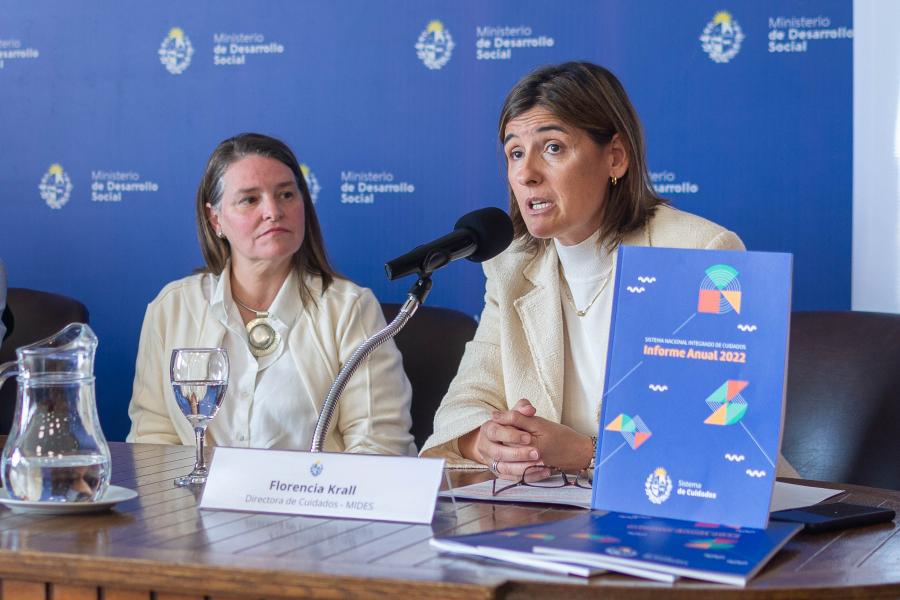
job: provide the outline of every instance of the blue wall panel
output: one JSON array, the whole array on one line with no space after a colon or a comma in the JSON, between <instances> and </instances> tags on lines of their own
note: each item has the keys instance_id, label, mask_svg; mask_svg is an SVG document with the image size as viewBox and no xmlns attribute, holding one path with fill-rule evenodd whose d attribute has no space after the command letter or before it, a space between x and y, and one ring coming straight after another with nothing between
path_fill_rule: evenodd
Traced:
<instances>
[{"instance_id":1,"label":"blue wall panel","mask_svg":"<svg viewBox=\"0 0 900 600\"><path fill-rule=\"evenodd\" d=\"M331 255L341 271L370 288L384 301L401 301L409 284L385 280L382 263L419 243L447 232L460 214L485 205L506 206L504 167L494 128L503 97L513 83L533 66L581 58L604 64L620 76L645 122L650 168L675 205L737 230L751 249L787 251L795 253L794 309L847 309L850 305L852 8L850 0L691 2L481 2L273 1L255 4L234 0L208 2L4 1L0 2L0 216L4 224L0 247L13 286L55 290L86 302L101 341L97 366L99 404L105 429L112 440L124 438L138 336L145 306L163 285L201 265L193 218L193 197L206 158L217 142L240 131L255 130L282 137L293 147L318 186L317 207ZM463 262L438 273L429 303L480 313L484 281L479 268ZM377 173L415 191L374 193L366 203L348 202L342 184L358 193L354 176ZM445 65L428 69L415 47L432 21L440 21L441 47L454 43ZM102 172L127 173L157 191L126 191L107 202L91 197L109 186ZM72 188L62 208L51 208L37 189L44 177L71 181ZM240 54L244 64L216 65L216 58L232 54L222 36L244 36L260 53ZM725 44L726 61L717 62L699 40L705 29L741 44ZM192 54L180 74L171 74L160 61L160 50L179 46L182 59L189 44ZM772 53L769 43L778 35L816 37ZM49 172L58 163L64 175Z\"/></svg>"}]
</instances>

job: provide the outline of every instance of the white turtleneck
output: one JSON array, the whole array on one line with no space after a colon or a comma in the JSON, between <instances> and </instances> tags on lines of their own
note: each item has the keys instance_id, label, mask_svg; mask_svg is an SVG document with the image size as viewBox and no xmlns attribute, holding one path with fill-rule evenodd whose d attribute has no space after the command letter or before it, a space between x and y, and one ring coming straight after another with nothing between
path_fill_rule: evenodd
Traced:
<instances>
[{"instance_id":1,"label":"white turtleneck","mask_svg":"<svg viewBox=\"0 0 900 600\"><path fill-rule=\"evenodd\" d=\"M565 356L562 423L585 435L596 436L598 431L600 406L603 393L613 291L612 283L614 258L602 244L598 244L599 231L577 245L566 246L554 239L561 269L560 298L565 329ZM587 313L579 317L572 302L578 309ZM571 301L566 294L571 289Z\"/></svg>"}]
</instances>

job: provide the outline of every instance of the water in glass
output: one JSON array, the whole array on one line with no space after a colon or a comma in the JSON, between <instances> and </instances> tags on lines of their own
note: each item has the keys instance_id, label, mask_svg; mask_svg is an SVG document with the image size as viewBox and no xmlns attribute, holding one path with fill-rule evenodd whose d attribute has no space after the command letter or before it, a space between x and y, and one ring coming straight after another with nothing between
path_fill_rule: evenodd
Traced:
<instances>
[{"instance_id":1,"label":"water in glass","mask_svg":"<svg viewBox=\"0 0 900 600\"><path fill-rule=\"evenodd\" d=\"M207 425L217 412L225 395L227 384L221 383L212 383L205 381L184 381L172 384L176 400L180 409L194 427L202 425Z\"/></svg>"},{"instance_id":2,"label":"water in glass","mask_svg":"<svg viewBox=\"0 0 900 600\"><path fill-rule=\"evenodd\" d=\"M173 350L170 365L171 381L176 402L195 431L196 460L193 470L187 475L175 479L176 486L191 486L205 483L208 475L208 468L205 461L204 450L205 434L207 426L218 410L224 398L227 387L229 368L227 353L224 348L184 348Z\"/></svg>"}]
</instances>

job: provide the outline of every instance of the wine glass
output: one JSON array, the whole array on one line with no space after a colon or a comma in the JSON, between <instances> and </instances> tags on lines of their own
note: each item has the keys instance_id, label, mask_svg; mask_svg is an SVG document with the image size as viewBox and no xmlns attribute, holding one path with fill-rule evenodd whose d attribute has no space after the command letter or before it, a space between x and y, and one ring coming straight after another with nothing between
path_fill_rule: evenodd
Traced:
<instances>
[{"instance_id":1,"label":"wine glass","mask_svg":"<svg viewBox=\"0 0 900 600\"><path fill-rule=\"evenodd\" d=\"M224 398L228 383L229 365L227 353L224 348L182 348L173 350L170 365L170 376L177 404L192 426L196 436L196 462L191 473L175 479L175 486L188 486L206 483L208 470L204 457L204 439L207 426L218 410Z\"/></svg>"}]
</instances>

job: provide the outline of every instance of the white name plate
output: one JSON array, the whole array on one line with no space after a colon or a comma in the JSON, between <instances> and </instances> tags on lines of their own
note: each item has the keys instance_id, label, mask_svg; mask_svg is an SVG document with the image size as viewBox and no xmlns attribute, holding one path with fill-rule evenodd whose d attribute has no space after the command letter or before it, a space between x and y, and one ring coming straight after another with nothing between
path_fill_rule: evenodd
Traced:
<instances>
[{"instance_id":1,"label":"white name plate","mask_svg":"<svg viewBox=\"0 0 900 600\"><path fill-rule=\"evenodd\" d=\"M319 453L218 447L215 452L199 508L275 513L417 523L431 523L443 469L443 459L332 453Z\"/></svg>"}]
</instances>

